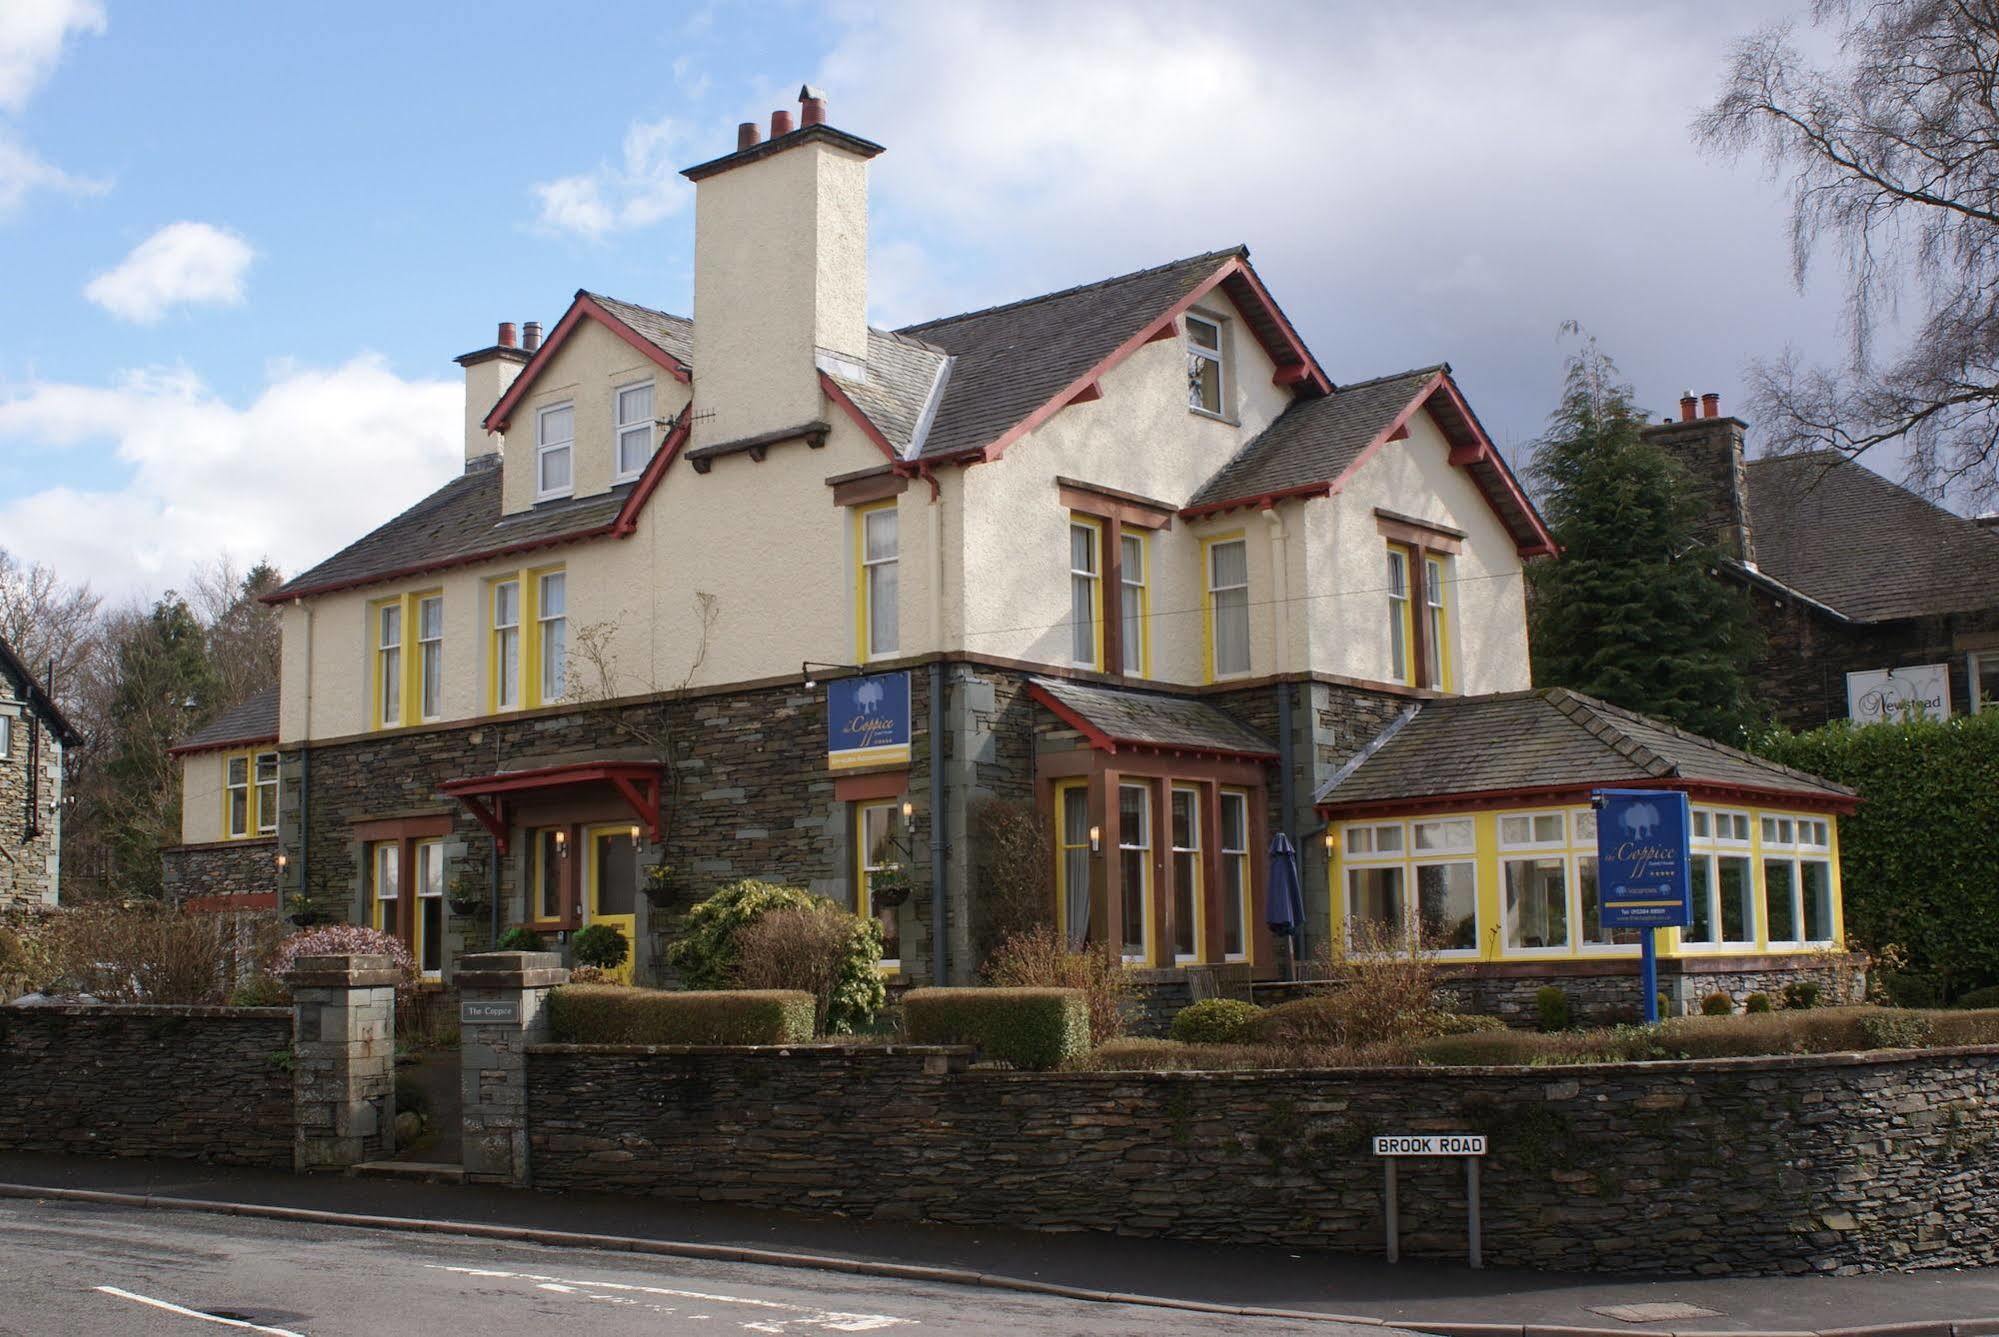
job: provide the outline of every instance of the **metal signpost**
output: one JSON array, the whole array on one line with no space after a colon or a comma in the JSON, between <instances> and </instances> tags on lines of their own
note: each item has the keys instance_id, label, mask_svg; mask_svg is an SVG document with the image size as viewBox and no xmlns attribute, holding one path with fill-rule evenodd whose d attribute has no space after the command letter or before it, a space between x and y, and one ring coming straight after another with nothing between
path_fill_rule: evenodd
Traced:
<instances>
[{"instance_id":1,"label":"metal signpost","mask_svg":"<svg viewBox=\"0 0 1999 1337\"><path fill-rule=\"evenodd\" d=\"M1608 928L1637 928L1641 935L1641 982L1646 1023L1658 1023L1656 929L1663 927L1683 927L1691 923L1690 808L1687 794L1678 791L1605 789L1594 792L1592 805L1596 811L1598 852L1597 881L1601 923Z\"/></svg>"},{"instance_id":2,"label":"metal signpost","mask_svg":"<svg viewBox=\"0 0 1999 1337\"><path fill-rule=\"evenodd\" d=\"M1480 1160L1487 1152L1487 1140L1484 1135L1459 1133L1434 1135L1391 1135L1374 1137L1374 1154L1384 1161L1386 1220L1386 1256L1389 1263L1399 1262L1399 1221L1398 1160L1407 1157L1457 1157L1465 1161L1468 1211L1468 1257L1470 1268L1482 1268L1480 1181Z\"/></svg>"}]
</instances>

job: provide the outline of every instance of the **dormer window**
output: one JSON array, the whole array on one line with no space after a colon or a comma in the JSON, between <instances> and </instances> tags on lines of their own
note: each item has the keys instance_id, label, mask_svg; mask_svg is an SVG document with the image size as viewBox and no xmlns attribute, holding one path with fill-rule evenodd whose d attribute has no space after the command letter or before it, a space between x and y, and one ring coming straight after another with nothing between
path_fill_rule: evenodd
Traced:
<instances>
[{"instance_id":1,"label":"dormer window","mask_svg":"<svg viewBox=\"0 0 1999 1337\"><path fill-rule=\"evenodd\" d=\"M1187 338L1189 405L1192 410L1217 417L1226 417L1226 345L1223 322L1217 318L1190 313L1185 319Z\"/></svg>"},{"instance_id":2,"label":"dormer window","mask_svg":"<svg viewBox=\"0 0 1999 1337\"><path fill-rule=\"evenodd\" d=\"M536 452L537 500L569 496L572 490L572 458L574 431L574 405L566 403L541 410L537 416L537 445Z\"/></svg>"},{"instance_id":3,"label":"dormer window","mask_svg":"<svg viewBox=\"0 0 1999 1337\"><path fill-rule=\"evenodd\" d=\"M622 482L636 478L644 469L652 454L654 430L653 383L649 381L641 384L619 387L615 393L616 444L616 480Z\"/></svg>"}]
</instances>

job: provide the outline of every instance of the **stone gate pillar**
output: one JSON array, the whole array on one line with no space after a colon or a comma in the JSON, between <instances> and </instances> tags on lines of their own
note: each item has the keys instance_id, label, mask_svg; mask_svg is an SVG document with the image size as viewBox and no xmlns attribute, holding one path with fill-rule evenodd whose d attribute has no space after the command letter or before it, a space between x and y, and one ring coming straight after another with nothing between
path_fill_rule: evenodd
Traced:
<instances>
[{"instance_id":1,"label":"stone gate pillar","mask_svg":"<svg viewBox=\"0 0 1999 1337\"><path fill-rule=\"evenodd\" d=\"M526 1105L526 1047L549 1040L548 991L568 981L569 972L560 966L560 956L551 952L494 952L461 956L455 980L460 996L462 1128L462 1163L466 1182L530 1184Z\"/></svg>"},{"instance_id":2,"label":"stone gate pillar","mask_svg":"<svg viewBox=\"0 0 1999 1337\"><path fill-rule=\"evenodd\" d=\"M294 1166L301 1171L344 1167L393 1155L395 988L401 977L388 955L349 954L298 958L285 978L294 996Z\"/></svg>"}]
</instances>

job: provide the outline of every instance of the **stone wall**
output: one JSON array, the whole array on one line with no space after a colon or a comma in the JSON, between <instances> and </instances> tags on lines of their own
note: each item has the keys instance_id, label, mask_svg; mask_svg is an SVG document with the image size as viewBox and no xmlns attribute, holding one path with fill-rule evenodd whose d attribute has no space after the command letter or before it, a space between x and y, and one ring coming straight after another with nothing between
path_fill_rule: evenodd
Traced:
<instances>
[{"instance_id":1,"label":"stone wall","mask_svg":"<svg viewBox=\"0 0 1999 1337\"><path fill-rule=\"evenodd\" d=\"M171 1158L288 1169L293 1165L292 1011L288 1009L144 1006L40 1006L0 1009L0 1150L23 1152Z\"/></svg>"},{"instance_id":2,"label":"stone wall","mask_svg":"<svg viewBox=\"0 0 1999 1337\"><path fill-rule=\"evenodd\" d=\"M273 837L168 847L162 851L164 896L178 904L191 898L272 895L278 890L277 839Z\"/></svg>"},{"instance_id":3,"label":"stone wall","mask_svg":"<svg viewBox=\"0 0 1999 1337\"><path fill-rule=\"evenodd\" d=\"M11 747L0 757L0 856L0 909L55 905L58 898L60 815L48 810L61 799L62 753L60 743L32 710L16 713L10 700L5 708L11 716ZM10 680L0 674L0 700L5 702L12 688ZM36 811L31 823L28 811L31 800Z\"/></svg>"},{"instance_id":4,"label":"stone wall","mask_svg":"<svg viewBox=\"0 0 1999 1337\"><path fill-rule=\"evenodd\" d=\"M1952 713L1970 713L1970 684L1965 652L1959 648L1959 637L1999 632L1999 608L1964 614L1864 624L1842 624L1790 602L1779 602L1759 593L1753 601L1765 644L1753 670L1756 688L1782 723L1803 730L1847 717L1846 673L1941 663L1948 665Z\"/></svg>"},{"instance_id":5,"label":"stone wall","mask_svg":"<svg viewBox=\"0 0 1999 1337\"><path fill-rule=\"evenodd\" d=\"M1485 1257L1490 1264L1573 1270L1784 1273L1999 1263L1999 1048L1520 1070L1453 1069L1191 1074L965 1072L963 1054L895 1049L710 1050L533 1046L527 1059L530 1142L535 1186L979 1227L1012 1226L1376 1253L1382 1248L1381 1164L1369 1153L1374 1134L1469 1130L1490 1136L1483 1191ZM1455 1161L1402 1165L1403 1243L1411 1255L1463 1256L1463 1174Z\"/></svg>"}]
</instances>

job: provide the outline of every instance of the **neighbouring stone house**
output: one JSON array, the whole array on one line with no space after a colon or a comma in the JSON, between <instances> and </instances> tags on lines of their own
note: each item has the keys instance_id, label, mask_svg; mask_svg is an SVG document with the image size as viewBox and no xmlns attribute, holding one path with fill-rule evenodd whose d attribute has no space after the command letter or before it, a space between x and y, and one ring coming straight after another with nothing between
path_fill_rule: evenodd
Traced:
<instances>
[{"instance_id":1,"label":"neighbouring stone house","mask_svg":"<svg viewBox=\"0 0 1999 1337\"><path fill-rule=\"evenodd\" d=\"M163 887L167 896L189 908L222 912L267 911L277 907L279 785L278 688L274 685L225 710L173 749L182 770L181 842L165 850Z\"/></svg>"},{"instance_id":2,"label":"neighbouring stone house","mask_svg":"<svg viewBox=\"0 0 1999 1337\"><path fill-rule=\"evenodd\" d=\"M1919 703L1930 715L1975 713L1999 694L1999 530L1941 508L1833 450L1747 460L1744 421L1720 414L1718 396L1683 397L1680 418L1651 426L1646 436L1679 457L1703 486L1729 575L1748 586L1766 644L1756 668L1756 684L1764 701L1784 724L1803 729L1850 717L1865 723Z\"/></svg>"},{"instance_id":3,"label":"neighbouring stone house","mask_svg":"<svg viewBox=\"0 0 1999 1337\"><path fill-rule=\"evenodd\" d=\"M59 898L65 748L76 741L76 733L42 683L4 638L0 638L0 910L54 906Z\"/></svg>"},{"instance_id":4,"label":"neighbouring stone house","mask_svg":"<svg viewBox=\"0 0 1999 1337\"><path fill-rule=\"evenodd\" d=\"M1224 249L1058 292L888 331L867 325L867 164L882 148L825 124L823 101L804 95L800 125L743 126L736 152L686 170L696 189L693 319L582 291L546 336L532 323L458 359L467 381L464 473L269 596L284 612L275 726L210 728L183 751L191 811L202 815L167 858L185 895L244 871L291 910L376 924L406 939L428 974L448 980L458 955L521 923L560 941L588 922L612 924L634 944L633 976L657 981L668 915L721 882L750 875L804 885L884 922L888 969L902 982L972 978L982 913L976 807L988 797L1032 802L1049 823L1050 912L1073 936L1107 942L1169 995L1195 968L1270 976L1280 964L1265 917L1266 845L1281 830L1306 847L1309 934L1334 923L1313 795L1408 705L1529 687L1522 563L1553 548L1542 522L1443 365L1337 385L1313 358L1242 248ZM274 735L276 812L264 807Z\"/></svg>"}]
</instances>

